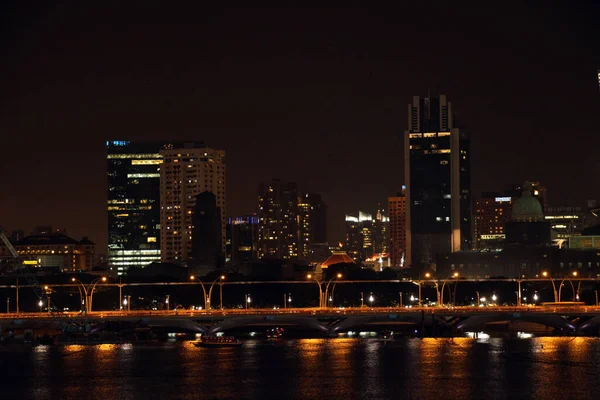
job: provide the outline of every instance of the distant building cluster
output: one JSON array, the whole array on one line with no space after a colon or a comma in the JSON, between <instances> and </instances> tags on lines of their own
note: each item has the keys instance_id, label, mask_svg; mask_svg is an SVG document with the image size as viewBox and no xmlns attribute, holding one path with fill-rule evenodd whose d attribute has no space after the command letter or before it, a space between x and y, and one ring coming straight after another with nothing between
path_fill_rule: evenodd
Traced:
<instances>
[{"instance_id":1,"label":"distant building cluster","mask_svg":"<svg viewBox=\"0 0 600 400\"><path fill-rule=\"evenodd\" d=\"M113 275L125 274L130 268L143 268L152 263L187 265L191 274L200 275L218 268L258 260L281 260L289 264L325 268L336 262L352 263L380 271L386 267L420 273L429 270L441 276L457 273L463 277L530 276L542 273L564 274L575 267L583 275L596 275L600 270L600 209L592 199L584 205L550 205L545 186L535 180L476 195L471 190L471 152L469 132L455 120L452 104L445 95L423 97L414 96L407 109L408 125L404 133L404 179L391 184L402 189L369 211L363 209L345 213L345 236L335 245L328 243L327 215L329 209L320 193L300 191L296 182L276 179L259 184L254 214L235 216L227 215L227 175L225 151L210 148L201 142L148 142L106 141L108 239L107 265ZM30 236L18 230L11 234L12 252L17 252L25 264L40 267L54 267L66 271L89 270L105 257L97 257L92 241L71 239L64 231L39 226Z\"/></svg>"}]
</instances>

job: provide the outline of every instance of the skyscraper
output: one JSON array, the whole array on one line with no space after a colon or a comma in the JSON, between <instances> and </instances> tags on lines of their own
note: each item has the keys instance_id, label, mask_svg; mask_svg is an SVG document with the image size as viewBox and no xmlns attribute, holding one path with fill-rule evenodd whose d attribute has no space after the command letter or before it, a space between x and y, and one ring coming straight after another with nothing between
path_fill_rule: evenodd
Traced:
<instances>
[{"instance_id":1,"label":"skyscraper","mask_svg":"<svg viewBox=\"0 0 600 400\"><path fill-rule=\"evenodd\" d=\"M191 259L187 262L191 273L198 275L216 268L223 267L224 263L224 255L222 243L222 220L220 207L217 206L217 198L213 193L206 191L195 196L195 207L192 214L193 227L192 232Z\"/></svg>"},{"instance_id":2,"label":"skyscraper","mask_svg":"<svg viewBox=\"0 0 600 400\"><path fill-rule=\"evenodd\" d=\"M405 266L406 238L406 233L407 229L406 224L406 197L402 194L398 192L398 196L388 197L389 226L390 248L390 263L393 268L401 268Z\"/></svg>"},{"instance_id":3,"label":"skyscraper","mask_svg":"<svg viewBox=\"0 0 600 400\"><path fill-rule=\"evenodd\" d=\"M270 184L261 183L259 187L257 215L259 219L258 253L260 258L297 259L299 254L298 237L298 197L297 184L293 182L286 182L274 178Z\"/></svg>"},{"instance_id":4,"label":"skyscraper","mask_svg":"<svg viewBox=\"0 0 600 400\"><path fill-rule=\"evenodd\" d=\"M327 209L321 195L316 193L309 193L298 197L298 220L299 236L298 240L299 248L299 259L307 260L310 252L311 245L318 243L327 243Z\"/></svg>"},{"instance_id":5,"label":"skyscraper","mask_svg":"<svg viewBox=\"0 0 600 400\"><path fill-rule=\"evenodd\" d=\"M228 218L227 222L231 239L231 261L244 261L256 259L258 255L257 251L258 247L258 236L259 218L254 215L250 215L232 218Z\"/></svg>"},{"instance_id":6,"label":"skyscraper","mask_svg":"<svg viewBox=\"0 0 600 400\"><path fill-rule=\"evenodd\" d=\"M360 262L368 258L373 256L373 224L372 215L361 211L357 213L345 215L346 231L346 235L344 249L349 256L356 262Z\"/></svg>"},{"instance_id":7,"label":"skyscraper","mask_svg":"<svg viewBox=\"0 0 600 400\"><path fill-rule=\"evenodd\" d=\"M107 209L108 213L108 264L112 275L122 275L130 266L143 267L160 259L160 167L163 161L159 151L165 143L153 142L107 141L107 167L108 189Z\"/></svg>"},{"instance_id":8,"label":"skyscraper","mask_svg":"<svg viewBox=\"0 0 600 400\"><path fill-rule=\"evenodd\" d=\"M299 196L298 199L298 258L304 260L308 259L310 245L311 243L311 234L313 222L312 217L311 206L308 202L305 196Z\"/></svg>"},{"instance_id":9,"label":"skyscraper","mask_svg":"<svg viewBox=\"0 0 600 400\"><path fill-rule=\"evenodd\" d=\"M380 254L389 253L389 242L390 238L389 233L389 217L385 214L385 210L380 206L379 206L374 218L372 222L373 226L373 248L374 254Z\"/></svg>"},{"instance_id":10,"label":"skyscraper","mask_svg":"<svg viewBox=\"0 0 600 400\"><path fill-rule=\"evenodd\" d=\"M310 241L312 244L317 243L327 243L327 206L323 199L321 194L317 193L309 193L305 195L306 202L310 205L311 209L310 214L311 214Z\"/></svg>"},{"instance_id":11,"label":"skyscraper","mask_svg":"<svg viewBox=\"0 0 600 400\"><path fill-rule=\"evenodd\" d=\"M160 219L161 232L160 230L161 258L163 262L187 262L192 249L193 223L193 217L197 194L207 191L216 196L216 206L220 209L221 217L221 240L222 252L225 252L225 225L226 199L225 188L226 176L225 151L208 148L202 143L176 143L166 145L160 153L164 161L160 170L160 198L161 202Z\"/></svg>"},{"instance_id":12,"label":"skyscraper","mask_svg":"<svg viewBox=\"0 0 600 400\"><path fill-rule=\"evenodd\" d=\"M455 127L451 104L443 94L436 98L422 98L415 96L412 103L408 105L408 129L404 134L405 152L405 179L407 183L407 242L406 265L411 266L434 266L437 253L454 252L470 248L471 238L471 222L470 203L471 199L469 138L467 134Z\"/></svg>"},{"instance_id":13,"label":"skyscraper","mask_svg":"<svg viewBox=\"0 0 600 400\"><path fill-rule=\"evenodd\" d=\"M476 199L475 203L474 222L474 230L475 236L474 247L481 249L502 249L505 238L505 224L511 219L512 211L512 203L517 197L507 196L500 193L482 193L481 198Z\"/></svg>"}]
</instances>

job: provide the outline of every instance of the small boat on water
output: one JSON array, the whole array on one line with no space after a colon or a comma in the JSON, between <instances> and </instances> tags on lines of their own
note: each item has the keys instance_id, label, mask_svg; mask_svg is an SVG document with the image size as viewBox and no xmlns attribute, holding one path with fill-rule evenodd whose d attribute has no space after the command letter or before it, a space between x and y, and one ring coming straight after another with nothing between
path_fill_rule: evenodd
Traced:
<instances>
[{"instance_id":1,"label":"small boat on water","mask_svg":"<svg viewBox=\"0 0 600 400\"><path fill-rule=\"evenodd\" d=\"M274 328L269 330L268 330L265 335L268 340L275 340L280 339L283 337L284 329L282 328Z\"/></svg>"},{"instance_id":2,"label":"small boat on water","mask_svg":"<svg viewBox=\"0 0 600 400\"><path fill-rule=\"evenodd\" d=\"M207 337L201 337L197 342L193 342L196 347L238 347L242 346L242 342L237 339L233 337L225 337L205 336Z\"/></svg>"}]
</instances>

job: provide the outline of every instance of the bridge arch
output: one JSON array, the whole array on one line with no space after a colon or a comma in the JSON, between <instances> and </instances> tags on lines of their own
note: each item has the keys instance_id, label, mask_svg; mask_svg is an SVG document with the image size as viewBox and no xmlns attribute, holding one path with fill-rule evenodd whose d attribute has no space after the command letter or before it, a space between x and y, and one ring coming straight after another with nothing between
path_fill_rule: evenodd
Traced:
<instances>
[{"instance_id":1,"label":"bridge arch","mask_svg":"<svg viewBox=\"0 0 600 400\"><path fill-rule=\"evenodd\" d=\"M276 316L271 315L267 316L255 316L233 317L225 319L215 325L208 328L207 333L210 334L214 334L236 328L240 328L254 326L260 326L265 327L274 326L283 327L288 326L303 327L312 329L326 333L329 331L328 327L319 322L315 317L281 316Z\"/></svg>"},{"instance_id":2,"label":"bridge arch","mask_svg":"<svg viewBox=\"0 0 600 400\"><path fill-rule=\"evenodd\" d=\"M510 315L495 314L489 315L479 315L471 316L463 320L456 325L456 329L462 332L483 330L491 324L505 322L509 323L518 321L536 324L557 329L561 329L568 332L575 332L577 328L575 325L558 315L541 315L526 313L514 313Z\"/></svg>"}]
</instances>

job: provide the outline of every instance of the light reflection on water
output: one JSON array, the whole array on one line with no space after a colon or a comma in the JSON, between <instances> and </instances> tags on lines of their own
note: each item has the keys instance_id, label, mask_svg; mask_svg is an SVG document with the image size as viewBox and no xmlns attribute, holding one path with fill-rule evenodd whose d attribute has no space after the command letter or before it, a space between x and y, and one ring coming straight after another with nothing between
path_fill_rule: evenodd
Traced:
<instances>
[{"instance_id":1,"label":"light reflection on water","mask_svg":"<svg viewBox=\"0 0 600 400\"><path fill-rule=\"evenodd\" d=\"M450 339L408 339L392 342L347 338L286 340L271 342L257 340L247 341L242 348L207 349L194 347L192 342L170 343L153 345L111 344L87 345L39 346L24 350L0 352L0 372L1 398L76 399L93 397L103 399L191 398L248 399L320 399L330 397L346 399L362 398L375 399L400 398L523 398L524 394L529 398L594 398L591 394L600 392L600 340L593 338L544 337L527 340L481 339L458 338Z\"/></svg>"}]
</instances>

